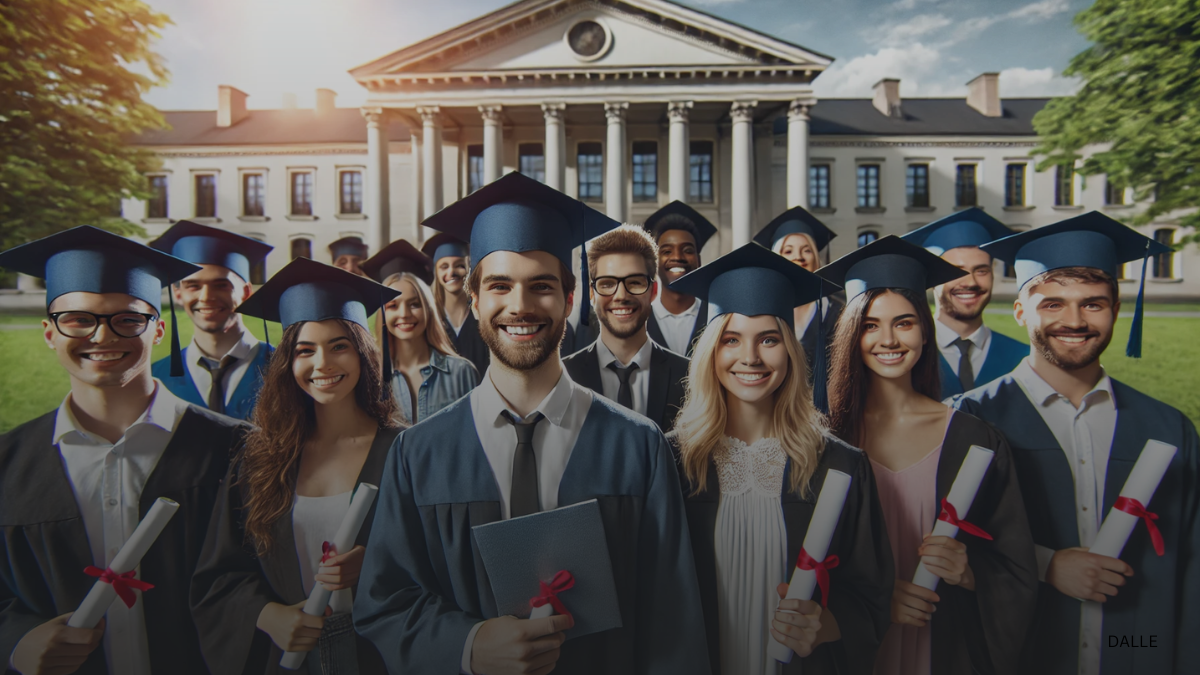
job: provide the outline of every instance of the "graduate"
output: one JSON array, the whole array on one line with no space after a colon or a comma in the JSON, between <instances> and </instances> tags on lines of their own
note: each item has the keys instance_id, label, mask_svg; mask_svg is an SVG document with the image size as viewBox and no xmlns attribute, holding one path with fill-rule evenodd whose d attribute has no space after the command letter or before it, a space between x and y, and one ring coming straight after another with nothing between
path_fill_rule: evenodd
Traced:
<instances>
[{"instance_id":1,"label":"graduate","mask_svg":"<svg viewBox=\"0 0 1200 675\"><path fill-rule=\"evenodd\" d=\"M434 270L433 295L435 305L439 308L446 331L454 345L457 354L471 361L479 374L485 373L490 361L489 351L479 331L479 324L470 307L470 297L465 284L470 267L469 245L456 237L445 233L438 233L425 242L421 251L431 259Z\"/></svg>"},{"instance_id":2,"label":"graduate","mask_svg":"<svg viewBox=\"0 0 1200 675\"><path fill-rule=\"evenodd\" d=\"M351 551L339 551L328 548L350 505L352 493L362 482L378 485L390 445L401 429L398 406L388 393L387 368L368 329L367 317L398 292L339 269L301 258L282 269L239 309L247 315L280 322L284 329L254 414L255 428L225 478L191 587L191 605L207 664L213 673L286 673L278 665L284 651L309 652L308 672L386 674L386 668L372 644L354 634L349 613L370 529L370 514ZM318 582L333 592L327 617L303 615L303 603Z\"/></svg>"},{"instance_id":3,"label":"graduate","mask_svg":"<svg viewBox=\"0 0 1200 675\"><path fill-rule=\"evenodd\" d=\"M844 286L849 300L834 333L829 385L831 428L842 439L863 448L869 458L884 511L896 575L889 627L876 661L875 675L954 675L960 673L1016 674L1019 669L1018 656L1034 611L1037 588L1033 546L1008 444L990 425L940 403L932 316L925 299L925 290L962 276L965 272L914 245L890 235L823 267L819 274ZM964 527L955 538L930 536L951 487L972 444L996 453L967 516L989 536L971 536ZM935 592L911 583L919 562L941 580Z\"/></svg>"},{"instance_id":4,"label":"graduate","mask_svg":"<svg viewBox=\"0 0 1200 675\"><path fill-rule=\"evenodd\" d=\"M582 350L564 359L563 364L572 380L654 421L662 431L669 432L682 405L684 393L683 379L687 374L688 360L649 339L646 324L652 313L651 305L658 293L656 248L652 238L640 226L624 225L588 242L588 256L591 300L596 312L595 320L600 329L598 338Z\"/></svg>"},{"instance_id":5,"label":"graduate","mask_svg":"<svg viewBox=\"0 0 1200 675\"><path fill-rule=\"evenodd\" d=\"M346 236L332 242L328 248L333 266L360 276L367 276L361 264L369 258L369 248L359 236Z\"/></svg>"},{"instance_id":6,"label":"graduate","mask_svg":"<svg viewBox=\"0 0 1200 675\"><path fill-rule=\"evenodd\" d=\"M1028 352L1028 346L1005 335L993 331L983 323L983 313L990 301L994 282L993 258L979 246L1010 235L1014 232L976 206L932 222L901 237L965 271L966 275L933 288L936 308L935 337L939 353L939 368L942 396L948 398L986 383L1012 371Z\"/></svg>"},{"instance_id":7,"label":"graduate","mask_svg":"<svg viewBox=\"0 0 1200 675\"><path fill-rule=\"evenodd\" d=\"M200 267L119 236L84 225L0 253L0 266L45 279L48 317L43 322L44 340L70 378L70 391L59 408L14 429L0 437L0 657L10 669L25 673L51 672L93 675L206 674L192 616L186 611L189 584L231 452L240 445L248 425L183 401L151 376L151 350L165 337L160 307L163 287L201 271ZM181 505L142 560L136 576L154 588L133 593L132 606L116 600L95 630L67 627L66 623L158 497L171 499Z\"/></svg>"},{"instance_id":8,"label":"graduate","mask_svg":"<svg viewBox=\"0 0 1200 675\"><path fill-rule=\"evenodd\" d=\"M647 218L644 227L653 237L658 248L658 276L660 284L659 295L652 304L652 313L648 320L648 334L653 341L676 353L690 357L695 339L708 323L709 309L706 301L670 289L670 283L701 266L701 250L718 228L688 205L678 200L666 205Z\"/></svg>"},{"instance_id":9,"label":"graduate","mask_svg":"<svg viewBox=\"0 0 1200 675\"><path fill-rule=\"evenodd\" d=\"M428 285L433 282L433 263L426 254L416 248L405 239L398 239L385 247L373 256L362 263L361 267L368 278L380 283L392 275L403 273L412 274Z\"/></svg>"},{"instance_id":10,"label":"graduate","mask_svg":"<svg viewBox=\"0 0 1200 675\"><path fill-rule=\"evenodd\" d=\"M172 285L173 298L193 321L193 341L181 352L185 368L180 376L171 374L171 359L164 358L152 364L152 374L175 395L190 403L243 420L249 419L262 384L263 374L274 348L267 343L256 339L247 329L235 308L251 296L250 271L253 265L262 263L273 247L254 239L184 220L175 224L149 246L200 266L201 270Z\"/></svg>"},{"instance_id":11,"label":"graduate","mask_svg":"<svg viewBox=\"0 0 1200 675\"><path fill-rule=\"evenodd\" d=\"M403 432L392 447L380 487L372 543L367 552L354 611L356 630L376 644L392 673L480 673L515 672L704 674L708 672L700 603L678 481L664 437L653 423L570 381L557 354L576 290L569 265L572 248L618 224L578 201L521 174L511 173L433 215L425 224L469 240L476 260L468 282L473 310L492 353L492 363L479 387L435 416ZM498 615L490 582L473 542L470 527L592 500L599 500L623 627L564 641L562 632L574 625L567 614L531 620Z\"/></svg>"},{"instance_id":12,"label":"graduate","mask_svg":"<svg viewBox=\"0 0 1200 675\"><path fill-rule=\"evenodd\" d=\"M698 296L727 312L715 317L698 340L689 370L687 400L670 438L680 471L701 592L711 669L726 675L773 675L782 669L766 652L772 636L796 654L782 673L869 673L887 624L893 574L886 531L868 463L863 453L827 433L822 414L814 407L802 350L792 331L794 308L814 301L837 287L752 242L675 281L677 291ZM836 469L851 476L850 490L828 551L840 561L829 565L829 595L808 600L783 600L828 470Z\"/></svg>"},{"instance_id":13,"label":"graduate","mask_svg":"<svg viewBox=\"0 0 1200 675\"><path fill-rule=\"evenodd\" d=\"M1037 612L1022 660L1027 672L1074 675L1200 672L1200 554L1200 473L1195 425L1179 411L1108 376L1099 359L1112 338L1120 307L1116 276L1121 263L1142 259L1143 283L1150 255L1170 254L1170 249L1098 212L1093 212L983 245L986 252L1016 267L1019 290L1013 317L1028 330L1030 353L1013 372L959 398L956 405L1000 429L1011 444L1037 555L1039 590ZM1177 447L1177 452L1151 502L1145 505L1165 547L1159 556L1146 527L1139 522L1118 560L1087 552L1149 438ZM1136 357L1141 353L1142 291L1140 287L1127 354ZM1130 648L1128 644L1147 644L1154 635L1154 648Z\"/></svg>"}]
</instances>

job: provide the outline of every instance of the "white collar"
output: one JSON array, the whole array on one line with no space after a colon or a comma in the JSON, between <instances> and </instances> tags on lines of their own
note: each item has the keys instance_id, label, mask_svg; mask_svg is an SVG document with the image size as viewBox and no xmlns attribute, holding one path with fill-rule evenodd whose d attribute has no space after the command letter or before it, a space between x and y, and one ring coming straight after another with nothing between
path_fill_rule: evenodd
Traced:
<instances>
[{"instance_id":1,"label":"white collar","mask_svg":"<svg viewBox=\"0 0 1200 675\"><path fill-rule=\"evenodd\" d=\"M572 399L572 389L574 385L564 368L557 383L535 409L535 412L539 412L555 426L562 426ZM491 380L490 367L474 393L479 397L479 410L485 422L492 423L500 419L502 414L507 411L516 419L525 419L510 408Z\"/></svg>"},{"instance_id":2,"label":"white collar","mask_svg":"<svg viewBox=\"0 0 1200 675\"><path fill-rule=\"evenodd\" d=\"M1041 407L1045 407L1054 400L1065 397L1056 390L1048 383L1032 368L1029 357L1025 357L1012 372L1013 376L1025 391L1033 403ZM1102 368L1102 376L1093 389L1086 394L1082 400L1086 402L1098 392L1105 392L1111 400L1115 402L1111 379Z\"/></svg>"},{"instance_id":3,"label":"white collar","mask_svg":"<svg viewBox=\"0 0 1200 675\"><path fill-rule=\"evenodd\" d=\"M628 367L633 364L636 363L640 369L647 369L649 366L652 348L652 342L647 335L643 332L645 339L644 343L635 354L629 364L621 363L603 341L603 330L601 336L597 341L597 354L599 361L600 368L607 368L609 364L615 362L621 367Z\"/></svg>"},{"instance_id":4,"label":"white collar","mask_svg":"<svg viewBox=\"0 0 1200 675\"><path fill-rule=\"evenodd\" d=\"M219 363L226 357L233 357L235 360L240 361L247 359L258 345L258 341L244 326L239 341L224 355L216 359ZM194 336L188 347L188 352L193 358L198 363L201 358L207 358L204 353L197 345Z\"/></svg>"},{"instance_id":5,"label":"white collar","mask_svg":"<svg viewBox=\"0 0 1200 675\"><path fill-rule=\"evenodd\" d=\"M179 410L187 404L171 393L162 383L155 379L155 390L152 394L150 403L146 411L129 428L142 424L152 425L172 433L178 421ZM58 444L66 436L72 433L77 433L92 441L107 443L81 426L71 410L71 394L68 393L56 414L55 425L52 437L54 444Z\"/></svg>"},{"instance_id":6,"label":"white collar","mask_svg":"<svg viewBox=\"0 0 1200 675\"><path fill-rule=\"evenodd\" d=\"M682 312L675 314L671 312L664 306L661 300L661 294L652 301L652 307L659 316L669 315L679 317L696 316L698 315L701 302L699 298L695 298L691 306Z\"/></svg>"},{"instance_id":7,"label":"white collar","mask_svg":"<svg viewBox=\"0 0 1200 675\"><path fill-rule=\"evenodd\" d=\"M935 318L935 338L939 347L944 350L953 345L954 342L960 338L959 334L951 328L939 320ZM990 337L992 330L985 325L981 325L975 332L965 338L969 341L977 348L982 349L984 345Z\"/></svg>"}]
</instances>

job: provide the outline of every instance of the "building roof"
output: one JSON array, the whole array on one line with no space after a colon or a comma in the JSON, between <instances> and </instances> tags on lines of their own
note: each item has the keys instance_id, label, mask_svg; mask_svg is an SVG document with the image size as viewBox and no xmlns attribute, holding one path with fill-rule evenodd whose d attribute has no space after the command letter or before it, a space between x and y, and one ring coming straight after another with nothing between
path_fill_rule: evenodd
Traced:
<instances>
[{"instance_id":1,"label":"building roof","mask_svg":"<svg viewBox=\"0 0 1200 675\"><path fill-rule=\"evenodd\" d=\"M902 117L888 117L875 108L871 99L820 99L810 113L810 134L825 136L845 135L888 136L932 135L949 136L1036 136L1032 121L1034 115L1045 106L1050 98L1003 99L1003 117L987 117L967 105L965 98L941 99L902 99L901 106ZM783 117L775 122L776 134L786 133L787 119Z\"/></svg>"},{"instance_id":2,"label":"building roof","mask_svg":"<svg viewBox=\"0 0 1200 675\"><path fill-rule=\"evenodd\" d=\"M246 118L229 127L217 127L217 111L162 111L170 128L144 132L134 137L133 144L150 146L243 145L319 144L326 143L367 143L367 124L358 108L335 108L326 116L318 118L315 110L309 109L249 110ZM409 140L409 130L401 121L393 120L389 125L389 141Z\"/></svg>"}]
</instances>

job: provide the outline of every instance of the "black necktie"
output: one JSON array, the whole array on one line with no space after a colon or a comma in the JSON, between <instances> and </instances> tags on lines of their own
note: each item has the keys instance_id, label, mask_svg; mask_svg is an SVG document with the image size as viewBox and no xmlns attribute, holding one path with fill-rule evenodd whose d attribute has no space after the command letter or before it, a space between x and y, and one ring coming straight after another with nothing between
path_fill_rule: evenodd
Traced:
<instances>
[{"instance_id":1,"label":"black necktie","mask_svg":"<svg viewBox=\"0 0 1200 675\"><path fill-rule=\"evenodd\" d=\"M969 391L974 388L975 378L972 365L970 359L970 351L973 343L968 339L959 337L952 344L958 347L960 354L958 369L958 376L964 392Z\"/></svg>"},{"instance_id":2,"label":"black necktie","mask_svg":"<svg viewBox=\"0 0 1200 675\"><path fill-rule=\"evenodd\" d=\"M619 387L617 395L617 400L618 404L632 411L633 407L631 384L631 379L633 374L639 367L636 362L625 368L620 367L616 361L614 361L608 364L607 368L615 372L619 380Z\"/></svg>"},{"instance_id":3,"label":"black necktie","mask_svg":"<svg viewBox=\"0 0 1200 675\"><path fill-rule=\"evenodd\" d=\"M200 358L200 365L209 372L212 379L207 401L207 407L214 412L225 414L225 400L223 384L224 377L237 363L237 359L232 356L225 356L214 372L210 359Z\"/></svg>"},{"instance_id":4,"label":"black necktie","mask_svg":"<svg viewBox=\"0 0 1200 675\"><path fill-rule=\"evenodd\" d=\"M539 412L529 421L520 421L506 411L502 415L513 426L516 433L517 443L513 460L510 496L510 518L541 512L537 464L533 446L533 437L536 426L545 417Z\"/></svg>"}]
</instances>

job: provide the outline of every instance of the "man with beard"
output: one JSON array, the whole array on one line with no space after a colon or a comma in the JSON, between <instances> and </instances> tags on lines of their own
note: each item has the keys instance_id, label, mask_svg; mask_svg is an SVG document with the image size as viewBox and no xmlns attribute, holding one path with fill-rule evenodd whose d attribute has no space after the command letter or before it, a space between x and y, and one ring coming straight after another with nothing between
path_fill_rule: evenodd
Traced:
<instances>
[{"instance_id":1,"label":"man with beard","mask_svg":"<svg viewBox=\"0 0 1200 675\"><path fill-rule=\"evenodd\" d=\"M511 173L437 213L424 224L468 240L476 260L467 282L473 309L493 358L481 384L472 393L398 436L385 466L372 528L372 541L363 563L353 615L357 631L377 645L391 673L548 673L707 673L708 669L697 584L677 475L663 435L651 422L572 382L557 355L573 300L575 277L570 273L571 248L618 225L584 204L521 174ZM471 527L594 499L599 503L623 626L563 642L573 620L565 614L532 620L498 615L491 583L473 539Z\"/></svg>"},{"instance_id":2,"label":"man with beard","mask_svg":"<svg viewBox=\"0 0 1200 675\"><path fill-rule=\"evenodd\" d=\"M359 236L345 236L331 243L328 248L331 256L331 261L334 266L359 276L368 277L361 265L369 258L369 249Z\"/></svg>"},{"instance_id":3,"label":"man with beard","mask_svg":"<svg viewBox=\"0 0 1200 675\"><path fill-rule=\"evenodd\" d=\"M670 289L669 284L701 265L701 251L705 244L717 230L715 226L692 208L680 201L674 201L658 210L645 221L644 228L653 236L658 249L659 294L652 304L652 313L648 319L648 333L651 339L673 351L690 357L693 343L708 322L709 308L705 301Z\"/></svg>"},{"instance_id":4,"label":"man with beard","mask_svg":"<svg viewBox=\"0 0 1200 675\"><path fill-rule=\"evenodd\" d=\"M979 248L983 245L1014 233L1010 229L976 206L938 220L907 234L901 238L923 247L967 272L966 276L936 287L934 293L936 307L935 336L940 355L939 364L942 396L947 398L975 388L1012 371L1028 352L1028 346L991 329L984 324L983 314L991 298L994 281L992 256Z\"/></svg>"},{"instance_id":5,"label":"man with beard","mask_svg":"<svg viewBox=\"0 0 1200 675\"><path fill-rule=\"evenodd\" d=\"M983 250L1015 266L1021 291L1013 315L1027 330L1032 345L1028 357L1012 372L957 399L958 407L996 426L1009 440L1036 549L1041 586L1036 617L1022 659L1029 672L1070 675L1200 672L1200 605L1200 477L1197 433L1192 422L1175 409L1109 377L1098 360L1111 339L1120 304L1115 277L1120 264L1142 259L1142 285L1150 255L1171 254L1170 249L1099 213L1094 212L984 245ZM1153 438L1178 449L1151 502L1144 504L1117 498L1147 441ZM1142 518L1118 559L1088 552L1103 520L1115 508ZM1140 288L1127 355L1140 357L1142 292Z\"/></svg>"},{"instance_id":6,"label":"man with beard","mask_svg":"<svg viewBox=\"0 0 1200 675\"><path fill-rule=\"evenodd\" d=\"M263 374L273 350L269 344L258 340L247 330L235 308L251 296L250 268L261 263L273 247L257 240L184 220L178 222L149 246L200 266L200 270L176 283L172 289L174 301L181 305L192 321L194 329L192 342L182 351L183 373L172 373L169 357L153 363L152 374L175 395L190 403L243 420L249 419L263 381Z\"/></svg>"},{"instance_id":7,"label":"man with beard","mask_svg":"<svg viewBox=\"0 0 1200 675\"><path fill-rule=\"evenodd\" d=\"M647 334L646 325L659 288L655 278L657 266L657 252L653 241L643 229L633 225L624 225L588 242L588 259L592 301L600 327L599 337L589 346L563 360L563 365L573 380L654 421L665 434L672 430L675 417L682 405L685 392L682 381L688 370L688 360L652 341Z\"/></svg>"}]
</instances>

